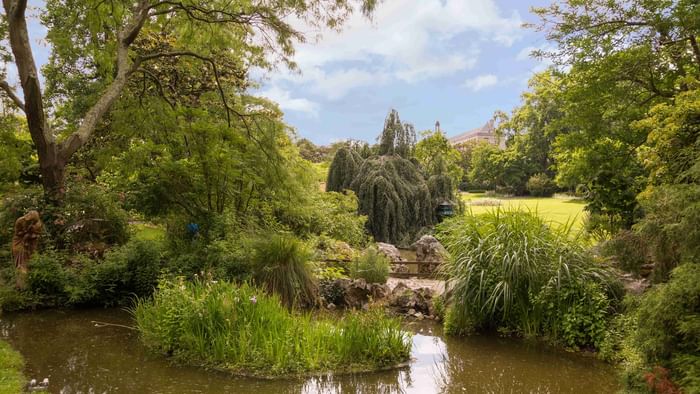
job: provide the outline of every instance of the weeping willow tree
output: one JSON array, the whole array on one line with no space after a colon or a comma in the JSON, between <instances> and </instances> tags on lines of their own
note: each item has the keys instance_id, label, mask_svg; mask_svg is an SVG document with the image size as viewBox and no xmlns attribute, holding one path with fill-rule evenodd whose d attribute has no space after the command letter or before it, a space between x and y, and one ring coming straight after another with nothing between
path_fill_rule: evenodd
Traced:
<instances>
[{"instance_id":1,"label":"weeping willow tree","mask_svg":"<svg viewBox=\"0 0 700 394\"><path fill-rule=\"evenodd\" d=\"M452 179L448 174L447 166L442 156L437 156L435 159L435 169L434 174L429 177L427 183L432 198L433 206L433 212L435 216L437 220L437 207L444 202L455 204L455 188Z\"/></svg>"},{"instance_id":2,"label":"weeping willow tree","mask_svg":"<svg viewBox=\"0 0 700 394\"><path fill-rule=\"evenodd\" d=\"M343 147L337 151L330 166L326 186L326 191L341 192L349 188L356 175L363 160L359 153L355 149L348 147Z\"/></svg>"},{"instance_id":3,"label":"weeping willow tree","mask_svg":"<svg viewBox=\"0 0 700 394\"><path fill-rule=\"evenodd\" d=\"M429 189L420 169L411 161L397 155L389 156L373 156L364 161L351 185L351 189L356 192L359 202L358 211L368 217L367 225L368 229L377 241L396 243L408 243L407 238L413 237L421 228L432 224L434 220L434 209Z\"/></svg>"},{"instance_id":4,"label":"weeping willow tree","mask_svg":"<svg viewBox=\"0 0 700 394\"><path fill-rule=\"evenodd\" d=\"M405 158L410 158L416 143L416 134L414 126L408 123L402 123L398 113L395 109L392 109L386 117L382 133L379 138L379 155L391 155L395 154Z\"/></svg>"}]
</instances>

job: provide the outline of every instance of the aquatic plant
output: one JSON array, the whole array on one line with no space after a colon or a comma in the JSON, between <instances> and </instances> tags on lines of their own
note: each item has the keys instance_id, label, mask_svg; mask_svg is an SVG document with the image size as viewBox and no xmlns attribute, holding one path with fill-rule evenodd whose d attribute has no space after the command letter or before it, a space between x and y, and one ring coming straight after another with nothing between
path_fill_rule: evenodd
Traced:
<instances>
[{"instance_id":1,"label":"aquatic plant","mask_svg":"<svg viewBox=\"0 0 700 394\"><path fill-rule=\"evenodd\" d=\"M227 282L200 281L188 282L181 279L162 282L151 300L140 300L133 310L142 341L150 349L170 355L176 360L185 363L205 366L241 374L261 376L276 376L328 371L346 371L369 370L388 367L407 361L410 355L411 340L409 335L402 331L398 320L386 317L381 309L352 313L330 319L290 311L282 306L277 295L270 295L248 284L238 285Z\"/></svg>"},{"instance_id":2,"label":"aquatic plant","mask_svg":"<svg viewBox=\"0 0 700 394\"><path fill-rule=\"evenodd\" d=\"M443 273L448 279L447 287L449 291L447 300L446 327L449 333L460 334L487 328L497 328L532 336L544 336L568 346L595 346L602 340L611 306L620 288L608 269L594 260L583 244L575 238L570 226L551 226L534 212L496 209L482 215L467 215L448 220L438 226L437 235L452 257L442 266Z\"/></svg>"}]
</instances>

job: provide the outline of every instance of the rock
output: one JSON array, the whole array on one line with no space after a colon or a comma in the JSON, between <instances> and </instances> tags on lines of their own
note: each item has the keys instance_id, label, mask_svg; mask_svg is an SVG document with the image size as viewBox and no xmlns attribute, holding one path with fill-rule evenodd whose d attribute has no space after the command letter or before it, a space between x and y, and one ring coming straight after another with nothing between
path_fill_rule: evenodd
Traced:
<instances>
[{"instance_id":1,"label":"rock","mask_svg":"<svg viewBox=\"0 0 700 394\"><path fill-rule=\"evenodd\" d=\"M440 264L445 261L447 254L446 250L436 238L430 235L424 235L412 245L416 252L416 257L418 261L436 263L429 265L419 265L419 272L424 273L429 273L434 271L438 266Z\"/></svg>"},{"instance_id":2,"label":"rock","mask_svg":"<svg viewBox=\"0 0 700 394\"><path fill-rule=\"evenodd\" d=\"M413 316L419 320L423 320L424 319L424 315L420 312L416 312Z\"/></svg>"},{"instance_id":3,"label":"rock","mask_svg":"<svg viewBox=\"0 0 700 394\"><path fill-rule=\"evenodd\" d=\"M333 286L338 289L339 294L336 299L337 303L336 306L343 306L349 308L363 308L372 300L374 301L386 298L390 291L389 287L385 284L371 283L368 284L364 279L337 279L333 282Z\"/></svg>"},{"instance_id":4,"label":"rock","mask_svg":"<svg viewBox=\"0 0 700 394\"><path fill-rule=\"evenodd\" d=\"M377 247L378 251L383 254L393 263L403 262L406 261L400 254L399 250L394 245L386 243L378 242ZM391 271L393 272L404 273L409 271L407 265L403 264L391 264Z\"/></svg>"},{"instance_id":5,"label":"rock","mask_svg":"<svg viewBox=\"0 0 700 394\"><path fill-rule=\"evenodd\" d=\"M394 288L389 300L389 304L400 313L407 314L412 316L420 312L423 316L431 314L430 310L432 306L433 291L428 288L411 289L401 282Z\"/></svg>"},{"instance_id":6,"label":"rock","mask_svg":"<svg viewBox=\"0 0 700 394\"><path fill-rule=\"evenodd\" d=\"M330 303L327 305L327 309L332 310L336 309L336 305L334 303Z\"/></svg>"}]
</instances>

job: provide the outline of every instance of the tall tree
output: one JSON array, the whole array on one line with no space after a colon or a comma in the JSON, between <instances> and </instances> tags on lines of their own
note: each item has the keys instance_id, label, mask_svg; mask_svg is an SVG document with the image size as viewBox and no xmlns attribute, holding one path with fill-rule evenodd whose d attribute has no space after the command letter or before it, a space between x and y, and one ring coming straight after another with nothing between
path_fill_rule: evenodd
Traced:
<instances>
[{"instance_id":1,"label":"tall tree","mask_svg":"<svg viewBox=\"0 0 700 394\"><path fill-rule=\"evenodd\" d=\"M385 120L383 130L378 139L379 143L379 155L391 155L396 154L404 158L410 158L416 143L416 135L415 128L412 124L406 123L402 123L399 114L395 109L391 109Z\"/></svg>"},{"instance_id":2,"label":"tall tree","mask_svg":"<svg viewBox=\"0 0 700 394\"><path fill-rule=\"evenodd\" d=\"M359 3L362 12L368 15L376 5L376 0L347 1L315 0L289 2L284 0L262 1L220 1L185 0L173 1L139 0L134 2L124 0L108 2L100 1L47 0L43 21L48 27L47 38L52 47L51 66L54 70L70 68L74 75L48 74L48 85L54 87L48 96L41 86L27 27L27 0L3 0L4 22L0 28L1 38L9 40L11 53L3 49L2 57L16 66L22 91L23 100L8 83L4 74L0 76L0 88L26 116L29 131L36 147L44 189L49 199L58 202L62 199L66 165L77 151L89 141L103 119L135 74L149 74L146 67L149 63L186 57L196 59L210 69L218 86L229 122L232 115L244 117L243 113L234 113L220 84L220 74L223 68L237 68L230 64L218 63L219 55L234 53L238 68L253 65L268 67L277 59L293 67L294 43L305 39L304 34L290 24L288 16L294 15L308 23L338 28L353 10L354 3ZM80 97L75 97L76 91L56 80L62 78L70 82L81 81ZM67 116L62 111L68 102L73 116ZM164 37L148 40L158 36L158 32L171 32ZM153 83L162 88L161 80L155 76Z\"/></svg>"}]
</instances>

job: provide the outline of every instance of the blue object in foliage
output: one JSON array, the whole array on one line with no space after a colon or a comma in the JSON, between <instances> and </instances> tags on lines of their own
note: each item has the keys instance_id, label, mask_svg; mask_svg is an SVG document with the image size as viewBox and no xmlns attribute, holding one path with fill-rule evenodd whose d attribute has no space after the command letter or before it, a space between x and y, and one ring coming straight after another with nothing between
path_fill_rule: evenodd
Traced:
<instances>
[{"instance_id":1,"label":"blue object in foliage","mask_svg":"<svg viewBox=\"0 0 700 394\"><path fill-rule=\"evenodd\" d=\"M193 236L197 235L199 232L199 225L195 223L190 223L187 225L187 229L189 233Z\"/></svg>"}]
</instances>

